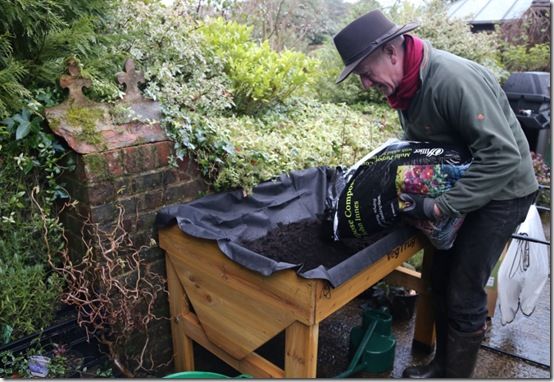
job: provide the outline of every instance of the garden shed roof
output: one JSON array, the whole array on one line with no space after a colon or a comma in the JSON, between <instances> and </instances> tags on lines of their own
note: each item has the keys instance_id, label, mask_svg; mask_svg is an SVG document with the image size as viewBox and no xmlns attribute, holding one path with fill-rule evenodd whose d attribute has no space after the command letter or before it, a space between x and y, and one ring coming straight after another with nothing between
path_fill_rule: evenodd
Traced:
<instances>
[{"instance_id":1,"label":"garden shed roof","mask_svg":"<svg viewBox=\"0 0 554 382\"><path fill-rule=\"evenodd\" d=\"M469 24L489 24L500 23L520 18L536 1L530 0L490 0L486 1L480 0L460 0L453 3L449 6L448 13L448 18L468 18Z\"/></svg>"}]
</instances>

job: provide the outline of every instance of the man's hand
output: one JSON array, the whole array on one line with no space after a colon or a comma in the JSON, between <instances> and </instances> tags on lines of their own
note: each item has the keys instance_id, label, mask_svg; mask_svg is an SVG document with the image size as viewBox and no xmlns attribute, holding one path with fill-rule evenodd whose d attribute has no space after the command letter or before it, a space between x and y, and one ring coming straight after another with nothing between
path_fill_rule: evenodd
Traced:
<instances>
[{"instance_id":1,"label":"man's hand","mask_svg":"<svg viewBox=\"0 0 554 382\"><path fill-rule=\"evenodd\" d=\"M411 218L416 219L422 219L434 221L438 219L438 215L435 210L435 206L434 199L415 194L400 193L399 199L404 202L405 206L400 208L400 212Z\"/></svg>"}]
</instances>

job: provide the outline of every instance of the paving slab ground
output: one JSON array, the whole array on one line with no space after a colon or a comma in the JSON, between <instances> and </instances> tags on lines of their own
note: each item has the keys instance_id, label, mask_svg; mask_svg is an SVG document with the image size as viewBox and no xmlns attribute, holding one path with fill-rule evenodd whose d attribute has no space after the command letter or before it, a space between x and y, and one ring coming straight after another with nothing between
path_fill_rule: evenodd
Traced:
<instances>
[{"instance_id":1,"label":"paving slab ground","mask_svg":"<svg viewBox=\"0 0 554 382\"><path fill-rule=\"evenodd\" d=\"M475 376L485 378L499 377L504 378L537 378L541 377L550 378L551 374L551 286L550 279L543 292L535 310L531 316L527 317L518 311L513 322L502 326L498 309L492 320L492 329L484 341L480 352L482 356L478 365Z\"/></svg>"},{"instance_id":2,"label":"paving slab ground","mask_svg":"<svg viewBox=\"0 0 554 382\"><path fill-rule=\"evenodd\" d=\"M518 312L513 322L503 326L500 321L500 315L497 304L496 312L491 322L491 327L481 346L473 378L482 379L551 379L551 278L542 291L534 313L529 318ZM317 377L322 378L333 378L348 368L350 362L349 353L350 330L361 324L362 305L369 301L363 294L329 317L320 324ZM393 321L392 329L396 342L394 365L391 371L379 374L372 374L361 372L350 376L354 378L401 378L402 372L407 366L429 362L432 355L412 350L412 342L415 320L413 316L410 320ZM195 344L196 370L217 372L229 376L237 376L238 372ZM259 349L259 353L281 367L284 367L284 335L281 334ZM544 225L548 241L550 238L550 222Z\"/></svg>"},{"instance_id":3,"label":"paving slab ground","mask_svg":"<svg viewBox=\"0 0 554 382\"><path fill-rule=\"evenodd\" d=\"M515 320L511 323L503 326L500 321L498 310L492 321L492 326L481 347L473 378L484 379L551 379L551 301L550 296L551 288L550 279L543 291L535 311L531 316L527 317L518 312ZM349 368L350 359L348 355L351 328L361 325L362 305L368 302L362 297L354 300L325 320L320 325L318 356L318 368L317 377L322 378L332 378ZM352 378L401 378L402 372L407 366L429 362L433 355L412 350L412 342L415 318L405 321L394 321L392 327L393 334L396 340L395 358L393 369L389 372L374 374L363 372L351 375ZM217 372L229 376L237 376L237 372L195 344L196 362L197 370ZM279 366L283 367L283 358L284 340L281 334L261 348L259 352Z\"/></svg>"}]
</instances>

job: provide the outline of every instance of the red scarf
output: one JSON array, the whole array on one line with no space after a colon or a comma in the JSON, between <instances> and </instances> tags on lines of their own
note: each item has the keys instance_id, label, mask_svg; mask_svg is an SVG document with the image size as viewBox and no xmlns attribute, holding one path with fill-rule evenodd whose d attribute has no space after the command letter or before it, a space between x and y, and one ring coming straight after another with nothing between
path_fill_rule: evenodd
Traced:
<instances>
[{"instance_id":1,"label":"red scarf","mask_svg":"<svg viewBox=\"0 0 554 382\"><path fill-rule=\"evenodd\" d=\"M395 109L406 110L410 105L411 100L420 86L419 71L423 55L423 43L421 39L415 36L405 34L405 51L403 67L404 71L404 75L395 93L388 97L387 98L389 105Z\"/></svg>"}]
</instances>

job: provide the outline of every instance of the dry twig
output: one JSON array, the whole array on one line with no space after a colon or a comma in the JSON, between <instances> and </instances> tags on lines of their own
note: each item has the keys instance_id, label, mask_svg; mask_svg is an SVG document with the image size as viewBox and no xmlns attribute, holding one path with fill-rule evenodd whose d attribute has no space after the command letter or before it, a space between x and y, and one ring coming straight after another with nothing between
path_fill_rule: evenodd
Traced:
<instances>
[{"instance_id":1,"label":"dry twig","mask_svg":"<svg viewBox=\"0 0 554 382\"><path fill-rule=\"evenodd\" d=\"M76 262L72 261L67 244L61 253L55 254L61 258L61 265L56 265L51 250L47 245L49 263L57 272L63 276L67 284L66 289L62 297L63 302L77 307L77 323L85 328L88 340L92 334L105 346L114 364L125 377L135 377L137 372L150 372L169 363L155 365L151 352L147 350L150 339L148 328L153 321L169 318L156 316L154 312L155 305L161 294L167 294L166 281L162 276L151 271L149 265L144 265L140 255L147 245L136 249L129 235L123 227L124 211L123 206L118 206L118 216L115 226L109 231L103 231L87 217L81 231L81 237L86 250L82 257ZM143 334L141 350L132 355L126 345L131 337L137 333ZM34 189L31 198L40 211L45 222L46 217L33 195L38 191ZM44 224L44 240L48 237L47 225ZM136 364L132 371L128 368L131 363Z\"/></svg>"}]
</instances>

